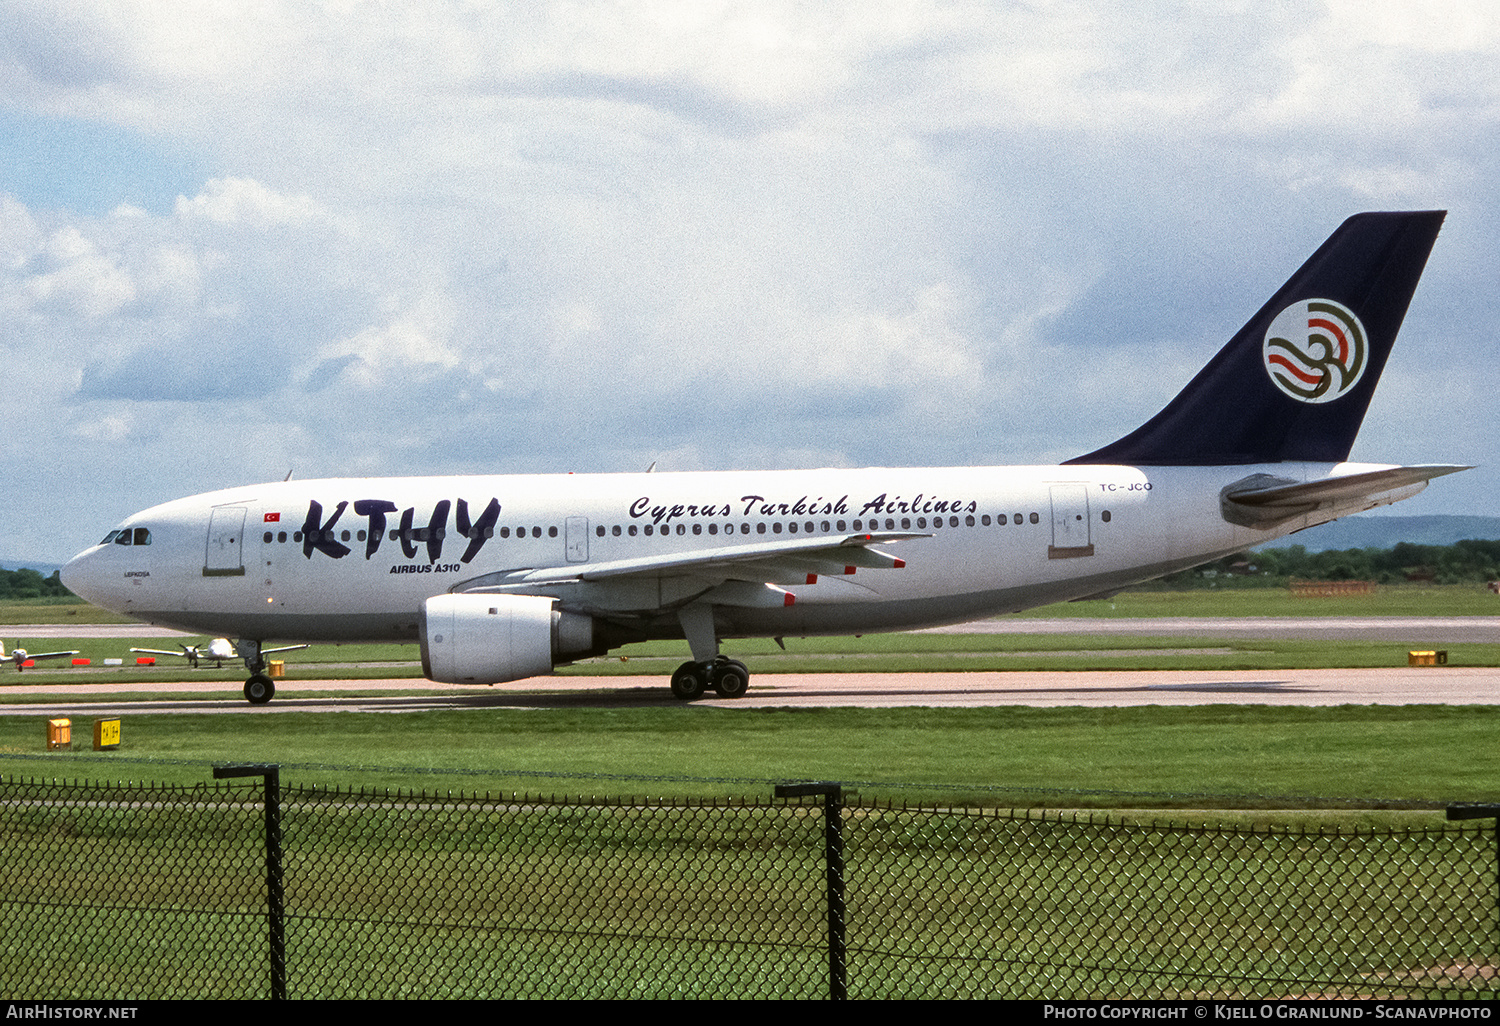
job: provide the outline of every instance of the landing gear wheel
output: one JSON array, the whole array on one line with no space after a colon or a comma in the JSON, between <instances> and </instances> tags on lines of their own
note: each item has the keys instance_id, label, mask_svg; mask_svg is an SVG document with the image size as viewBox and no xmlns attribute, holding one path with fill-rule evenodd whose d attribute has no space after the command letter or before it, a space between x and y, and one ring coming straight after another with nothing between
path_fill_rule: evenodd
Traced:
<instances>
[{"instance_id":1,"label":"landing gear wheel","mask_svg":"<svg viewBox=\"0 0 1500 1026\"><path fill-rule=\"evenodd\" d=\"M688 662L681 665L673 674L671 680L671 691L676 698L686 701L695 700L703 695L708 683L708 674L701 664L694 662Z\"/></svg>"},{"instance_id":2,"label":"landing gear wheel","mask_svg":"<svg viewBox=\"0 0 1500 1026\"><path fill-rule=\"evenodd\" d=\"M715 664L711 671L710 677L713 688L721 697L731 699L743 697L748 688L748 669L744 664L736 660L725 660Z\"/></svg>"},{"instance_id":3,"label":"landing gear wheel","mask_svg":"<svg viewBox=\"0 0 1500 1026\"><path fill-rule=\"evenodd\" d=\"M262 674L255 674L248 679L244 687L245 698L252 704L265 704L271 700L275 692L275 685L271 678Z\"/></svg>"}]
</instances>

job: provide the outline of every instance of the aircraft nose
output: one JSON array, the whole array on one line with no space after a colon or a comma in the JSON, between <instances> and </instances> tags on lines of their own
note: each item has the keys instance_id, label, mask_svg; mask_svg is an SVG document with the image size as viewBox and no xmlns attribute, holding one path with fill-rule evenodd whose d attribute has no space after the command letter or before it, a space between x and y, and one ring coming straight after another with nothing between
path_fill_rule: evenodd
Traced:
<instances>
[{"instance_id":1,"label":"aircraft nose","mask_svg":"<svg viewBox=\"0 0 1500 1026\"><path fill-rule=\"evenodd\" d=\"M95 546L76 555L60 569L59 574L61 581L68 590L89 602L97 604L101 594L101 586L97 555L99 546Z\"/></svg>"}]
</instances>

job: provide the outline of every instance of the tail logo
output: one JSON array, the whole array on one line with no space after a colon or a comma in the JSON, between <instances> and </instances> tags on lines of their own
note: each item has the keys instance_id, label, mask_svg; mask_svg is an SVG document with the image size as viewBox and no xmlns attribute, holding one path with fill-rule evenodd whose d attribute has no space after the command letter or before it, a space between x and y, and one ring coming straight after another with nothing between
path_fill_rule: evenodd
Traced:
<instances>
[{"instance_id":1,"label":"tail logo","mask_svg":"<svg viewBox=\"0 0 1500 1026\"><path fill-rule=\"evenodd\" d=\"M1357 316L1348 308L1332 300L1314 299L1298 302L1284 309L1272 322L1266 333L1263 350L1264 366L1272 382L1285 394L1302 402L1323 403L1339 399L1358 383L1367 362L1367 344L1365 332Z\"/></svg>"}]
</instances>

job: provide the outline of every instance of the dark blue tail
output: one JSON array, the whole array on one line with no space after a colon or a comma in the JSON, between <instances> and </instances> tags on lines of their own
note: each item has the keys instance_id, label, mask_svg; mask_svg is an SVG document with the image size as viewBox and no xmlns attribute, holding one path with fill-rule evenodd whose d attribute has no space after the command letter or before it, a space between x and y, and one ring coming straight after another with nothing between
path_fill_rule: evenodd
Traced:
<instances>
[{"instance_id":1,"label":"dark blue tail","mask_svg":"<svg viewBox=\"0 0 1500 1026\"><path fill-rule=\"evenodd\" d=\"M1140 428L1109 445L1067 463L1071 464L1178 465L1225 465L1288 461L1335 462L1346 460L1446 212L1362 213L1348 219L1168 406Z\"/></svg>"}]
</instances>

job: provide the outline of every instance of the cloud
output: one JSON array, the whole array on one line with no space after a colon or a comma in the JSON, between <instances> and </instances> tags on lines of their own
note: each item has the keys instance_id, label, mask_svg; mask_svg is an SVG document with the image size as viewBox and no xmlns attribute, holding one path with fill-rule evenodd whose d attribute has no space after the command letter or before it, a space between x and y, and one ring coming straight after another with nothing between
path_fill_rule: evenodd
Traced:
<instances>
[{"instance_id":1,"label":"cloud","mask_svg":"<svg viewBox=\"0 0 1500 1026\"><path fill-rule=\"evenodd\" d=\"M897 3L390 4L347 6L79 0L49 7L0 1L0 349L15 398L4 420L15 465L63 467L92 483L58 495L82 520L109 519L93 495L106 482L121 512L202 488L286 474L641 468L658 457L677 467L963 463L1065 458L1118 437L1157 409L1344 217L1358 208L1447 206L1454 209L1394 362L1422 403L1391 396L1362 443L1437 448L1423 457L1483 462L1497 444L1430 402L1453 360L1433 339L1462 339L1464 371L1483 393L1500 375L1487 348L1495 257L1499 18L1486 4L1180 5ZM66 543L35 528L35 508L0 513L0 528L60 556L99 533L97 522ZM45 140L47 167L23 158L28 138ZM121 446L139 454L129 476L117 469Z\"/></svg>"},{"instance_id":2,"label":"cloud","mask_svg":"<svg viewBox=\"0 0 1500 1026\"><path fill-rule=\"evenodd\" d=\"M327 219L319 207L307 196L284 196L253 180L231 177L210 180L199 194L191 198L179 197L176 206L175 215L183 220L203 219L223 225L241 226L260 229L295 225Z\"/></svg>"}]
</instances>

